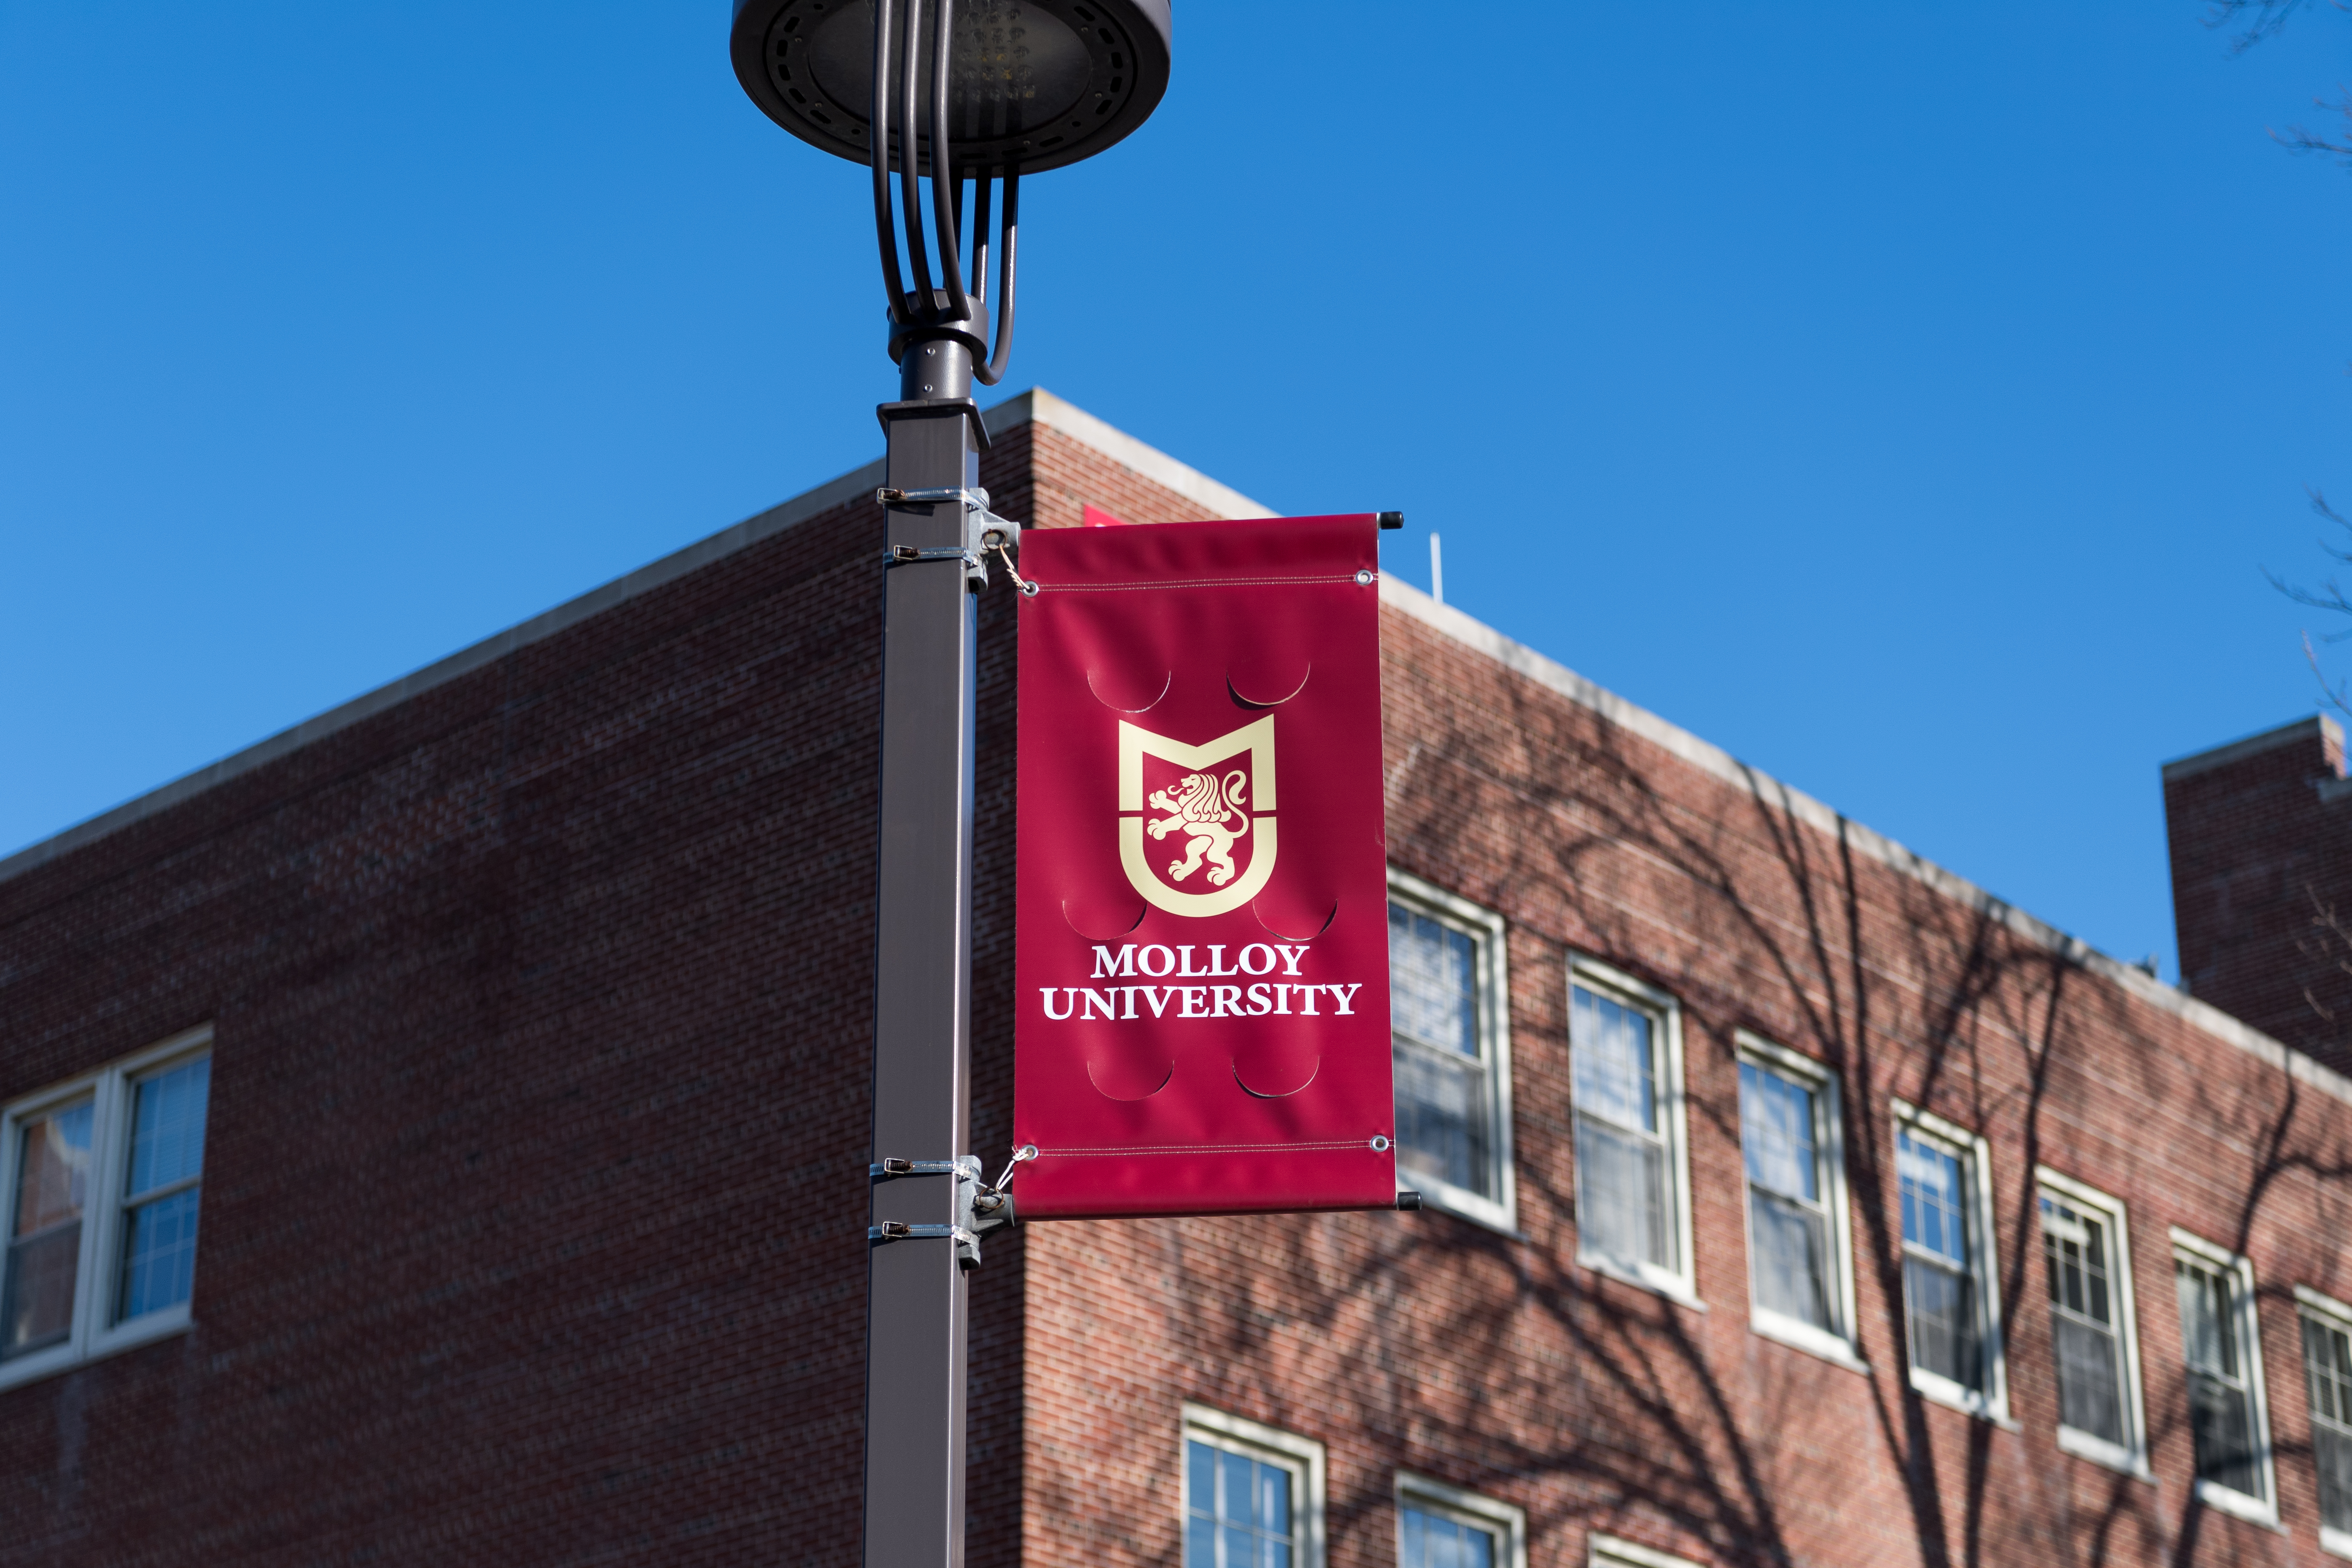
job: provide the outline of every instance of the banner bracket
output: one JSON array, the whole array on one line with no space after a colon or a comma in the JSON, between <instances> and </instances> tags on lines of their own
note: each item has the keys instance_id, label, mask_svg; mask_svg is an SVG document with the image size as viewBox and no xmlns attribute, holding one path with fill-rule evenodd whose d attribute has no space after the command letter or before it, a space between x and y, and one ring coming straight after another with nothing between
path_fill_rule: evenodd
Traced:
<instances>
[{"instance_id":1,"label":"banner bracket","mask_svg":"<svg viewBox=\"0 0 2352 1568\"><path fill-rule=\"evenodd\" d=\"M1034 589L1023 583L1013 565L1010 552L1019 547L1023 525L992 512L988 490L976 487L898 488L883 486L876 490L876 500L885 506L961 504L966 511L964 545L919 550L902 545L886 553L891 563L961 558L965 563L969 591L978 593L987 585L984 554L994 550L1004 561L1008 572L1025 595L1034 595Z\"/></svg>"}]
</instances>

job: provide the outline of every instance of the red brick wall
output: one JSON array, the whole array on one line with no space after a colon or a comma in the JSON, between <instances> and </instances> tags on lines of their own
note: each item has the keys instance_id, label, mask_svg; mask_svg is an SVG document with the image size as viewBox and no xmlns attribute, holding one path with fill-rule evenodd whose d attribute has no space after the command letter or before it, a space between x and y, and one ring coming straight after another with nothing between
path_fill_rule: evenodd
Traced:
<instances>
[{"instance_id":1,"label":"red brick wall","mask_svg":"<svg viewBox=\"0 0 2352 1568\"><path fill-rule=\"evenodd\" d=\"M1392 608L1385 614L1392 857L1509 919L1521 1237L1431 1213L1035 1226L992 1241L973 1293L971 1552L973 1567L1177 1563L1178 1405L1188 1396L1328 1442L1334 1568L1391 1562L1400 1466L1525 1505L1536 1564L1580 1564L1593 1528L1715 1562L2315 1562L2293 1281L2346 1296L2347 1105L2102 977ZM0 1563L854 1563L859 1460L878 516L856 502L733 553L0 885L0 1100L12 1099L210 1019L218 1036L193 1332L0 1394ZM1562 964L1584 950L1677 994L1685 1008L1699 1312L1576 1267ZM1834 1066L1845 1086L1866 1376L1748 1331L1731 1031L1742 1025ZM1916 1401L1904 1380L1886 1100L1901 1092L1990 1137L2016 1430ZM2029 1205L2037 1159L2130 1204L2157 1486L2061 1456ZM2259 1272L2285 1536L2193 1509L2167 1224L2249 1250ZM1009 1133L1013 599L998 590L982 600L974 1146L994 1164ZM1061 431L1031 424L1001 434L982 469L1004 514L1062 526L1090 503L1140 524L1203 511Z\"/></svg>"},{"instance_id":2,"label":"red brick wall","mask_svg":"<svg viewBox=\"0 0 2352 1568\"><path fill-rule=\"evenodd\" d=\"M1435 1213L1035 1226L1028 1237L1030 1564L1169 1564L1178 1561L1179 1405L1188 1397L1328 1443L1333 1568L1393 1562L1395 1472L1422 1472L1526 1508L1535 1564L1580 1564L1596 1530L1711 1563L2314 1563L2319 1558L2292 1282L2352 1295L2352 1107L2155 1005L1790 814L1766 780L1740 789L1392 608L1384 613L1391 858L1402 867L1508 917L1520 1238ZM1565 969L1571 951L1601 958L1676 994L1685 1009L1698 1311L1576 1266ZM1864 1374L1749 1331L1733 1030L1744 1026L1832 1067L1843 1086ZM1907 1385L1889 1099L1899 1094L1989 1138L2013 1428L1920 1400ZM2095 1185L2128 1205L2156 1485L2059 1453L2048 1313L2032 1212L2036 1163ZM2175 1224L2252 1254L2257 1271L2286 1535L2196 1506L2167 1226Z\"/></svg>"},{"instance_id":3,"label":"red brick wall","mask_svg":"<svg viewBox=\"0 0 2352 1568\"><path fill-rule=\"evenodd\" d=\"M874 805L878 510L847 506L641 596L0 885L0 1098L33 1090L207 1019L217 1027L193 1332L0 1394L0 1563L854 1562L857 1500Z\"/></svg>"},{"instance_id":4,"label":"red brick wall","mask_svg":"<svg viewBox=\"0 0 2352 1568\"><path fill-rule=\"evenodd\" d=\"M2194 994L2343 1072L2352 1073L2352 785L2347 785L2340 731L2316 717L2251 742L2168 764L2164 784L2180 972Z\"/></svg>"}]
</instances>

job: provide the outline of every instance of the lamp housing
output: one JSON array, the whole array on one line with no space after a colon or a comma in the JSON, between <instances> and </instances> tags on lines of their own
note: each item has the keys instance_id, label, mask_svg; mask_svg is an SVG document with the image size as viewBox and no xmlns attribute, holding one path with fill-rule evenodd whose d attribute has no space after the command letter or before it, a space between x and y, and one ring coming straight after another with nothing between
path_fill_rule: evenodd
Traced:
<instances>
[{"instance_id":1,"label":"lamp housing","mask_svg":"<svg viewBox=\"0 0 2352 1568\"><path fill-rule=\"evenodd\" d=\"M1006 169L1029 174L1069 164L1108 148L1139 126L1159 104L1170 79L1172 38L1170 0L957 0L951 12L948 104L950 176L982 178ZM874 0L736 0L730 52L740 86L767 116L809 144L859 164L871 163ZM914 153L918 174L932 174L928 91L919 93ZM934 53L927 29L916 65L919 81L929 81ZM888 167L902 168L904 135L895 127L888 136Z\"/></svg>"}]
</instances>

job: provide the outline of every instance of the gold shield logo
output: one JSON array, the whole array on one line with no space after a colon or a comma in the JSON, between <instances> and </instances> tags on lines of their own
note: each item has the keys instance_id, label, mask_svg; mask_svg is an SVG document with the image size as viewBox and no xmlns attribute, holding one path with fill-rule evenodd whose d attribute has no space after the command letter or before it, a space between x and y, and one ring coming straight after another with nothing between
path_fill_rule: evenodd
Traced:
<instances>
[{"instance_id":1,"label":"gold shield logo","mask_svg":"<svg viewBox=\"0 0 2352 1568\"><path fill-rule=\"evenodd\" d=\"M1119 721L1119 842L1122 865L1133 887L1152 907L1192 919L1223 914L1249 903L1264 889L1274 868L1277 850L1274 717L1269 715L1202 745L1193 747ZM1170 763L1181 776L1146 797L1146 756ZM1245 755L1246 766L1223 766Z\"/></svg>"}]
</instances>

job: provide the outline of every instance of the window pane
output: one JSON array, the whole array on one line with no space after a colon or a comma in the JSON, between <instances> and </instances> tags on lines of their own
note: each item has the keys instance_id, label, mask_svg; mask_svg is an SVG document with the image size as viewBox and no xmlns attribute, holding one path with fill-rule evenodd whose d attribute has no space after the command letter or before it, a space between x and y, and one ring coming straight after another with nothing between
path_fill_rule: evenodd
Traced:
<instances>
[{"instance_id":1,"label":"window pane","mask_svg":"<svg viewBox=\"0 0 2352 1568\"><path fill-rule=\"evenodd\" d=\"M1213 1519L1196 1513L1189 1516L1186 1524L1184 1552L1184 1568L1220 1568L1215 1560L1216 1527Z\"/></svg>"},{"instance_id":2,"label":"window pane","mask_svg":"<svg viewBox=\"0 0 2352 1568\"><path fill-rule=\"evenodd\" d=\"M1828 1304L1826 1240L1821 1214L1761 1189L1750 1188L1750 1238L1753 1254L1755 1300L1757 1306L1829 1331L1833 1329Z\"/></svg>"},{"instance_id":3,"label":"window pane","mask_svg":"<svg viewBox=\"0 0 2352 1568\"><path fill-rule=\"evenodd\" d=\"M1394 1050L1397 1157L1400 1167L1488 1197L1495 1197L1496 1180L1487 1153L1486 1076L1483 1063L1444 1055L1400 1037Z\"/></svg>"},{"instance_id":4,"label":"window pane","mask_svg":"<svg viewBox=\"0 0 2352 1568\"><path fill-rule=\"evenodd\" d=\"M1969 1389L1981 1391L1981 1360L1975 1332L1973 1292L1969 1276L1916 1256L1905 1259L1905 1277L1912 1365L1947 1378Z\"/></svg>"},{"instance_id":5,"label":"window pane","mask_svg":"<svg viewBox=\"0 0 2352 1568\"><path fill-rule=\"evenodd\" d=\"M142 1081L137 1086L128 1189L131 1197L199 1173L201 1167L209 1076L209 1058L203 1058Z\"/></svg>"},{"instance_id":6,"label":"window pane","mask_svg":"<svg viewBox=\"0 0 2352 1568\"><path fill-rule=\"evenodd\" d=\"M1251 1521L1253 1461L1245 1456L1223 1452L1219 1457L1220 1472L1219 1516L1221 1520L1247 1525Z\"/></svg>"},{"instance_id":7,"label":"window pane","mask_svg":"<svg viewBox=\"0 0 2352 1568\"><path fill-rule=\"evenodd\" d=\"M2127 1440L2122 1419L2122 1394L2117 1362L2117 1346L2113 1336L2073 1317L2053 1315L2053 1325L2059 1376L2062 1423L2121 1446Z\"/></svg>"},{"instance_id":8,"label":"window pane","mask_svg":"<svg viewBox=\"0 0 2352 1568\"><path fill-rule=\"evenodd\" d=\"M2315 1456L2318 1476L2318 1489L2323 1522L2337 1531L2352 1531L2352 1434L2326 1427L2315 1427Z\"/></svg>"},{"instance_id":9,"label":"window pane","mask_svg":"<svg viewBox=\"0 0 2352 1568\"><path fill-rule=\"evenodd\" d=\"M196 1244L200 1188L189 1187L130 1210L118 1314L122 1321L190 1300Z\"/></svg>"},{"instance_id":10,"label":"window pane","mask_svg":"<svg viewBox=\"0 0 2352 1568\"><path fill-rule=\"evenodd\" d=\"M1577 1122L1580 1218L1586 1246L1619 1260L1645 1262L1671 1269L1675 1266L1664 1186L1664 1150L1654 1142L1628 1134L1581 1114Z\"/></svg>"},{"instance_id":11,"label":"window pane","mask_svg":"<svg viewBox=\"0 0 2352 1568\"><path fill-rule=\"evenodd\" d=\"M2230 1280L2222 1274L2176 1258L2176 1273L2184 1343L2189 1365L2231 1380L2237 1376L2237 1349L2232 1317L2233 1295Z\"/></svg>"},{"instance_id":12,"label":"window pane","mask_svg":"<svg viewBox=\"0 0 2352 1568\"><path fill-rule=\"evenodd\" d=\"M1969 1264L1961 1163L1957 1157L1912 1137L1907 1131L1898 1131L1898 1159L1905 1241L1938 1254L1964 1270Z\"/></svg>"},{"instance_id":13,"label":"window pane","mask_svg":"<svg viewBox=\"0 0 2352 1568\"><path fill-rule=\"evenodd\" d=\"M1740 1064L1743 1151L1749 1180L1772 1192L1810 1202L1819 1200L1819 1171L1815 1141L1814 1096L1811 1089L1748 1061Z\"/></svg>"},{"instance_id":14,"label":"window pane","mask_svg":"<svg viewBox=\"0 0 2352 1568\"><path fill-rule=\"evenodd\" d=\"M11 1244L7 1262L6 1300L0 1311L5 1314L5 1342L0 1343L0 1355L14 1355L63 1340L69 1331L74 1300L80 1235L79 1223L49 1227L32 1239Z\"/></svg>"},{"instance_id":15,"label":"window pane","mask_svg":"<svg viewBox=\"0 0 2352 1568\"><path fill-rule=\"evenodd\" d=\"M1260 1463L1256 1467L1256 1500L1255 1522L1264 1531L1285 1536L1290 1533L1290 1472L1279 1467Z\"/></svg>"},{"instance_id":16,"label":"window pane","mask_svg":"<svg viewBox=\"0 0 2352 1568\"><path fill-rule=\"evenodd\" d=\"M87 1194L93 1116L93 1105L84 1103L23 1126L17 1153L18 1193L12 1238L6 1256L5 1291L0 1291L0 1356L18 1354L61 1341L69 1334L75 1303L83 1209Z\"/></svg>"},{"instance_id":17,"label":"window pane","mask_svg":"<svg viewBox=\"0 0 2352 1568\"><path fill-rule=\"evenodd\" d=\"M1392 1028L1439 1051L1476 1058L1481 1053L1475 1027L1475 944L1471 937L1417 912L1391 904L1389 910L1391 964Z\"/></svg>"},{"instance_id":18,"label":"window pane","mask_svg":"<svg viewBox=\"0 0 2352 1568\"><path fill-rule=\"evenodd\" d=\"M1571 1039L1574 1093L1579 1110L1650 1133L1657 1131L1653 1020L1647 1015L1579 986L1571 986Z\"/></svg>"},{"instance_id":19,"label":"window pane","mask_svg":"<svg viewBox=\"0 0 2352 1568\"><path fill-rule=\"evenodd\" d=\"M86 1103L26 1124L21 1132L15 1237L25 1237L51 1226L79 1220L86 1199L94 1107Z\"/></svg>"}]
</instances>

